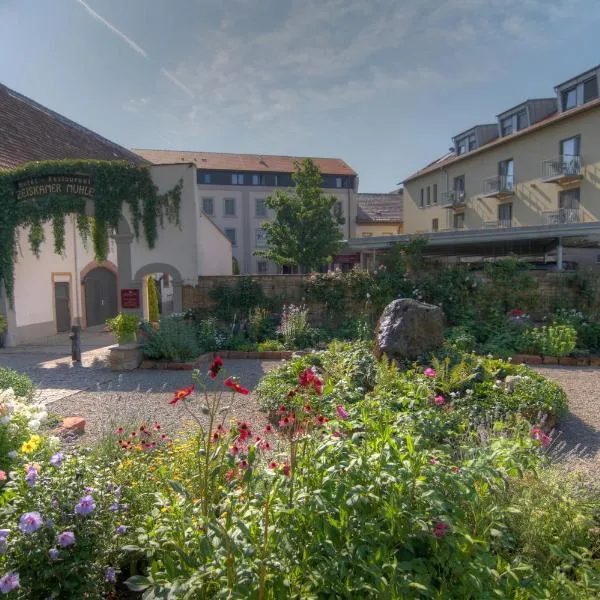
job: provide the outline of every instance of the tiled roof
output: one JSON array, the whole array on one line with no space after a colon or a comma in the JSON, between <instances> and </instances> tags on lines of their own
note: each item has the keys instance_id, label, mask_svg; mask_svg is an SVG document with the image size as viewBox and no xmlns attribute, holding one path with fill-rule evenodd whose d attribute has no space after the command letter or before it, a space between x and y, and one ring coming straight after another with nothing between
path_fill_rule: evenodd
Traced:
<instances>
[{"instance_id":1,"label":"tiled roof","mask_svg":"<svg viewBox=\"0 0 600 600\"><path fill-rule=\"evenodd\" d=\"M239 154L204 152L140 149L133 149L133 151L153 164L164 164L195 163L198 169L249 172L264 172L291 173L295 170L294 163L303 160L304 157L280 156L272 155ZM323 174L334 175L358 175L343 160L335 158L312 158Z\"/></svg>"},{"instance_id":2,"label":"tiled roof","mask_svg":"<svg viewBox=\"0 0 600 600\"><path fill-rule=\"evenodd\" d=\"M0 84L0 169L8 169L17 167L27 162L44 160L73 159L124 160L138 165L146 163L139 156L47 108Z\"/></svg>"},{"instance_id":3,"label":"tiled roof","mask_svg":"<svg viewBox=\"0 0 600 600\"><path fill-rule=\"evenodd\" d=\"M441 157L403 180L403 184L428 173L433 172L440 168L469 158L474 155L481 153L534 132L544 127L551 125L556 122L570 118L592 109L600 107L600 97L587 103L561 113L555 113L544 119L520 131L516 132L509 136L501 137L491 141L477 149L458 156L453 153L449 153Z\"/></svg>"},{"instance_id":4,"label":"tiled roof","mask_svg":"<svg viewBox=\"0 0 600 600\"><path fill-rule=\"evenodd\" d=\"M361 224L386 223L403 223L403 193L396 194L358 194L357 212L356 223Z\"/></svg>"}]
</instances>

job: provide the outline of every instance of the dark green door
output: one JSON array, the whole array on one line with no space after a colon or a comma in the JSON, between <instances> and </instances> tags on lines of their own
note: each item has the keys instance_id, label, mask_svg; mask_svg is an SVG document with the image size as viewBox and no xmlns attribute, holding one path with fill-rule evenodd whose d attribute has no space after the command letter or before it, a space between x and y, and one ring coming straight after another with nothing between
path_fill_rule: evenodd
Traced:
<instances>
[{"instance_id":1,"label":"dark green door","mask_svg":"<svg viewBox=\"0 0 600 600\"><path fill-rule=\"evenodd\" d=\"M85 288L86 316L87 327L104 324L106 320L115 316L118 310L117 301L117 294L116 277L114 273L107 269L102 267L98 267L89 272L84 280Z\"/></svg>"},{"instance_id":2,"label":"dark green door","mask_svg":"<svg viewBox=\"0 0 600 600\"><path fill-rule=\"evenodd\" d=\"M70 297L69 282L55 282L54 285L55 311L57 332L64 332L69 331L71 324L70 303L69 299Z\"/></svg>"}]
</instances>

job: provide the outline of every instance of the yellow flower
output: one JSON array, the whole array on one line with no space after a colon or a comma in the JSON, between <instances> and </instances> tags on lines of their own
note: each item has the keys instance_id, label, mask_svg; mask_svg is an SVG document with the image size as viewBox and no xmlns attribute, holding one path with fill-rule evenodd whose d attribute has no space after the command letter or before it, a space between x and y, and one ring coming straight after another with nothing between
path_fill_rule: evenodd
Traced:
<instances>
[{"instance_id":1,"label":"yellow flower","mask_svg":"<svg viewBox=\"0 0 600 600\"><path fill-rule=\"evenodd\" d=\"M41 437L35 433L27 442L24 442L21 448L21 452L26 454L34 452L39 446L41 442Z\"/></svg>"}]
</instances>

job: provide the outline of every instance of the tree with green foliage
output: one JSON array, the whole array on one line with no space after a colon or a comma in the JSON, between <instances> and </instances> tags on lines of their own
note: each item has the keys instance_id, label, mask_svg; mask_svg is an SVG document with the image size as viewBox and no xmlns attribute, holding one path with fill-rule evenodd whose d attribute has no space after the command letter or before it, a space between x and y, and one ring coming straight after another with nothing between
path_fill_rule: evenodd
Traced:
<instances>
[{"instance_id":1,"label":"tree with green foliage","mask_svg":"<svg viewBox=\"0 0 600 600\"><path fill-rule=\"evenodd\" d=\"M149 321L154 322L159 321L159 299L156 280L151 275L147 279L147 288L149 311Z\"/></svg>"},{"instance_id":2,"label":"tree with green foliage","mask_svg":"<svg viewBox=\"0 0 600 600\"><path fill-rule=\"evenodd\" d=\"M322 190L323 178L317 165L311 159L306 159L301 162L296 162L293 177L295 187L290 190L277 190L275 195L266 199L266 206L275 211L275 219L262 225L266 235L267 249L254 251L255 255L260 256L284 266L297 266L303 272L318 269L330 263L341 247L343 235L339 225L344 224L344 218L333 213L337 198L332 195L325 195Z\"/></svg>"}]
</instances>

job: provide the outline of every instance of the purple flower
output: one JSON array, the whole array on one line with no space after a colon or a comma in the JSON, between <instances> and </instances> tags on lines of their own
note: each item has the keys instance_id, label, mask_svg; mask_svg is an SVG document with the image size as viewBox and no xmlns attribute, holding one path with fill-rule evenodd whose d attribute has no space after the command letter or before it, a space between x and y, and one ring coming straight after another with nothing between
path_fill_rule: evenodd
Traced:
<instances>
[{"instance_id":1,"label":"purple flower","mask_svg":"<svg viewBox=\"0 0 600 600\"><path fill-rule=\"evenodd\" d=\"M56 548L51 548L48 552L50 559L53 561L57 560L57 559L59 555L59 550Z\"/></svg>"},{"instance_id":2,"label":"purple flower","mask_svg":"<svg viewBox=\"0 0 600 600\"><path fill-rule=\"evenodd\" d=\"M120 485L115 489L114 494L114 496L116 500L120 499L121 495L121 485Z\"/></svg>"},{"instance_id":3,"label":"purple flower","mask_svg":"<svg viewBox=\"0 0 600 600\"><path fill-rule=\"evenodd\" d=\"M349 418L349 414L344 408L341 404L336 407L336 414L339 419L346 420Z\"/></svg>"},{"instance_id":4,"label":"purple flower","mask_svg":"<svg viewBox=\"0 0 600 600\"><path fill-rule=\"evenodd\" d=\"M49 461L52 466L56 467L60 467L65 458L63 453L61 452L57 452L51 457Z\"/></svg>"},{"instance_id":5,"label":"purple flower","mask_svg":"<svg viewBox=\"0 0 600 600\"><path fill-rule=\"evenodd\" d=\"M59 501L55 498L53 498L51 503L53 508L58 508L59 504Z\"/></svg>"},{"instance_id":6,"label":"purple flower","mask_svg":"<svg viewBox=\"0 0 600 600\"><path fill-rule=\"evenodd\" d=\"M109 508L110 511L114 512L118 512L119 510L119 506L118 502L114 502Z\"/></svg>"},{"instance_id":7,"label":"purple flower","mask_svg":"<svg viewBox=\"0 0 600 600\"><path fill-rule=\"evenodd\" d=\"M10 533L10 530L8 529L0 529L0 539L6 538Z\"/></svg>"},{"instance_id":8,"label":"purple flower","mask_svg":"<svg viewBox=\"0 0 600 600\"><path fill-rule=\"evenodd\" d=\"M6 554L5 553L7 549L7 542L6 538L0 538L0 556L4 554Z\"/></svg>"},{"instance_id":9,"label":"purple flower","mask_svg":"<svg viewBox=\"0 0 600 600\"><path fill-rule=\"evenodd\" d=\"M54 521L50 518L46 520L46 527L51 528L53 528L54 524Z\"/></svg>"},{"instance_id":10,"label":"purple flower","mask_svg":"<svg viewBox=\"0 0 600 600\"><path fill-rule=\"evenodd\" d=\"M62 547L67 547L75 544L75 536L73 532L69 531L65 531L57 536L58 545Z\"/></svg>"},{"instance_id":11,"label":"purple flower","mask_svg":"<svg viewBox=\"0 0 600 600\"><path fill-rule=\"evenodd\" d=\"M129 508L129 506L128 504L124 504L121 506L121 510L124 512L127 512Z\"/></svg>"},{"instance_id":12,"label":"purple flower","mask_svg":"<svg viewBox=\"0 0 600 600\"><path fill-rule=\"evenodd\" d=\"M16 572L9 572L0 578L0 593L7 594L19 586L19 574Z\"/></svg>"},{"instance_id":13,"label":"purple flower","mask_svg":"<svg viewBox=\"0 0 600 600\"><path fill-rule=\"evenodd\" d=\"M88 515L95 510L96 506L94 498L90 494L80 498L79 502L75 508L75 513L79 515L84 516Z\"/></svg>"},{"instance_id":14,"label":"purple flower","mask_svg":"<svg viewBox=\"0 0 600 600\"><path fill-rule=\"evenodd\" d=\"M27 483L30 487L34 487L38 476L38 472L35 468L31 467L27 472L25 479Z\"/></svg>"},{"instance_id":15,"label":"purple flower","mask_svg":"<svg viewBox=\"0 0 600 600\"><path fill-rule=\"evenodd\" d=\"M42 519L39 512L30 512L22 515L19 522L19 526L20 530L24 533L33 533L42 526Z\"/></svg>"},{"instance_id":16,"label":"purple flower","mask_svg":"<svg viewBox=\"0 0 600 600\"><path fill-rule=\"evenodd\" d=\"M115 583L116 581L116 569L113 567L108 567L105 571L105 581L111 583Z\"/></svg>"},{"instance_id":17,"label":"purple flower","mask_svg":"<svg viewBox=\"0 0 600 600\"><path fill-rule=\"evenodd\" d=\"M127 532L127 528L125 525L121 525L116 528L116 533L120 534L121 535L125 534Z\"/></svg>"}]
</instances>

